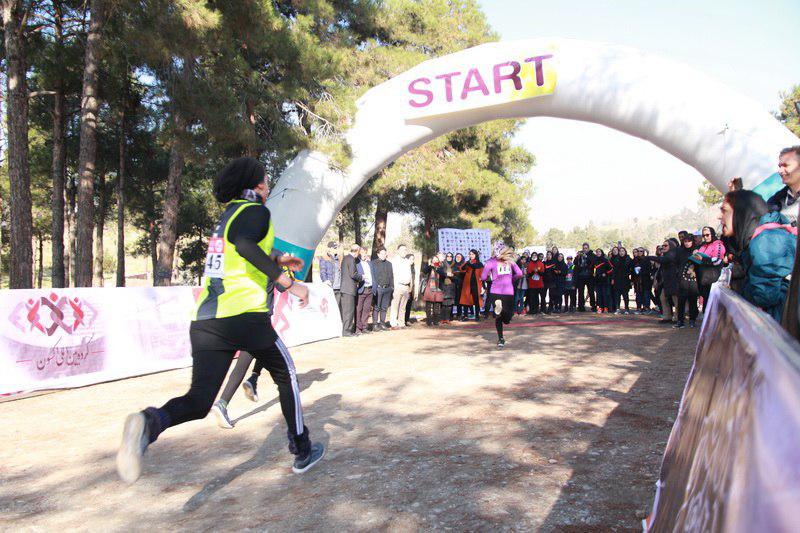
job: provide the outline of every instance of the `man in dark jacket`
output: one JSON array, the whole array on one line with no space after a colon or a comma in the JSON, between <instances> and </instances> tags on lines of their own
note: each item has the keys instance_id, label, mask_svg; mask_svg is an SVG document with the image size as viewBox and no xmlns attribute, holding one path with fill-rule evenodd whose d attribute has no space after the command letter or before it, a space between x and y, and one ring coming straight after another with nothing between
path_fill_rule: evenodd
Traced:
<instances>
[{"instance_id":1,"label":"man in dark jacket","mask_svg":"<svg viewBox=\"0 0 800 533\"><path fill-rule=\"evenodd\" d=\"M796 225L797 221L798 201L800 198L800 145L783 149L780 153L778 166L781 178L785 186L772 196L767 202L768 207L771 212L779 212L788 218L792 225Z\"/></svg>"},{"instance_id":2,"label":"man in dark jacket","mask_svg":"<svg viewBox=\"0 0 800 533\"><path fill-rule=\"evenodd\" d=\"M386 329L386 315L391 303L393 291L394 283L392 264L387 259L387 252L385 248L381 248L378 252L378 257L371 262L373 278L373 292L375 296L375 301L373 311L373 331L380 331Z\"/></svg>"},{"instance_id":3,"label":"man in dark jacket","mask_svg":"<svg viewBox=\"0 0 800 533\"><path fill-rule=\"evenodd\" d=\"M360 245L353 244L350 248L350 253L345 256L342 261L341 279L341 300L343 327L343 336L350 336L354 335L354 322L358 290L360 284L363 278L357 269L356 263L358 259L360 251Z\"/></svg>"},{"instance_id":4,"label":"man in dark jacket","mask_svg":"<svg viewBox=\"0 0 800 533\"><path fill-rule=\"evenodd\" d=\"M577 290L578 306L577 310L580 312L585 312L585 305L586 303L585 292L588 292L589 299L591 310L596 311L594 280L592 276L595 256L592 252L588 243L584 243L581 250L577 253L574 262L575 287Z\"/></svg>"},{"instance_id":5,"label":"man in dark jacket","mask_svg":"<svg viewBox=\"0 0 800 533\"><path fill-rule=\"evenodd\" d=\"M360 260L356 265L358 272L362 277L362 281L359 286L358 292L356 312L356 334L370 333L367 327L372 308L373 296L373 277L371 264L367 250L362 247L360 251Z\"/></svg>"}]
</instances>

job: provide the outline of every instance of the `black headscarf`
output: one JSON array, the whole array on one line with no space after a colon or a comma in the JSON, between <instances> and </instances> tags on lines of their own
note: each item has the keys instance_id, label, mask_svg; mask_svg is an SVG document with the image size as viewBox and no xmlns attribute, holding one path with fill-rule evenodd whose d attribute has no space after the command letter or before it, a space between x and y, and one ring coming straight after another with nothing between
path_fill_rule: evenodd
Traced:
<instances>
[{"instance_id":1,"label":"black headscarf","mask_svg":"<svg viewBox=\"0 0 800 533\"><path fill-rule=\"evenodd\" d=\"M471 249L470 252L475 254L476 258L476 263L474 263L474 264L470 262L469 256L468 255L465 259L466 264L470 264L472 267L477 269L479 268L483 268L483 264L480 260L480 255L479 251L475 249Z\"/></svg>"},{"instance_id":2,"label":"black headscarf","mask_svg":"<svg viewBox=\"0 0 800 533\"><path fill-rule=\"evenodd\" d=\"M712 243L718 240L718 236L717 236L715 228L714 228L710 226L706 226L702 228L702 230L707 229L709 230L711 237Z\"/></svg>"},{"instance_id":3,"label":"black headscarf","mask_svg":"<svg viewBox=\"0 0 800 533\"><path fill-rule=\"evenodd\" d=\"M725 196L725 201L729 203L733 209L733 240L738 252L742 252L749 247L749 243L755 230L759 225L760 218L769 211L766 203L760 195L749 190L740 190L728 192Z\"/></svg>"},{"instance_id":4,"label":"black headscarf","mask_svg":"<svg viewBox=\"0 0 800 533\"><path fill-rule=\"evenodd\" d=\"M257 159L250 157L240 157L227 164L219 173L214 180L213 189L213 195L220 203L226 203L241 196L242 192L247 189L252 189L265 179L265 168Z\"/></svg>"}]
</instances>

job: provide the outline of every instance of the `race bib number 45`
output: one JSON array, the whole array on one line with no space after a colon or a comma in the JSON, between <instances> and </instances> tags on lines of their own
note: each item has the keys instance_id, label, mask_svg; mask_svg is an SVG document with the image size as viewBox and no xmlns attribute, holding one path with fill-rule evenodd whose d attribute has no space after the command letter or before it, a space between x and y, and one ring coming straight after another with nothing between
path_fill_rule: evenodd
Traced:
<instances>
[{"instance_id":1,"label":"race bib number 45","mask_svg":"<svg viewBox=\"0 0 800 533\"><path fill-rule=\"evenodd\" d=\"M205 264L204 276L211 278L224 278L224 254L225 242L223 237L211 237Z\"/></svg>"}]
</instances>

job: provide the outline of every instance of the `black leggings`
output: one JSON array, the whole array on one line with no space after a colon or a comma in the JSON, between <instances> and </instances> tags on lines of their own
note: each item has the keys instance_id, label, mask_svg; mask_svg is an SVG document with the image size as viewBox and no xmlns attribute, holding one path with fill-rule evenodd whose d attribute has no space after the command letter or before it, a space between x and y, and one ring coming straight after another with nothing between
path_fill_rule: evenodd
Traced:
<instances>
[{"instance_id":1,"label":"black leggings","mask_svg":"<svg viewBox=\"0 0 800 533\"><path fill-rule=\"evenodd\" d=\"M703 311L705 312L708 305L708 301L710 296L711 285L705 285L699 284L699 294L703 299Z\"/></svg>"},{"instance_id":2,"label":"black leggings","mask_svg":"<svg viewBox=\"0 0 800 533\"><path fill-rule=\"evenodd\" d=\"M678 323L683 324L685 319L687 304L689 309L689 319L692 321L696 320L699 313L698 310L698 294L681 291L678 296L678 307L677 311L678 317L677 316Z\"/></svg>"},{"instance_id":3,"label":"black leggings","mask_svg":"<svg viewBox=\"0 0 800 533\"><path fill-rule=\"evenodd\" d=\"M562 306L562 297L561 288L557 286L551 286L548 290L548 311L560 310Z\"/></svg>"},{"instance_id":4,"label":"black leggings","mask_svg":"<svg viewBox=\"0 0 800 533\"><path fill-rule=\"evenodd\" d=\"M208 350L198 349L193 351L193 363L191 384L188 392L183 396L171 399L161 407L162 411L168 414L168 428L192 420L204 418L210 410L228 371L235 352L234 350ZM304 431L303 418L299 388L294 365L287 349L281 340L277 339L273 345L268 348L251 352L252 356L268 370L278 389L281 409L291 435L302 435Z\"/></svg>"},{"instance_id":5,"label":"black leggings","mask_svg":"<svg viewBox=\"0 0 800 533\"><path fill-rule=\"evenodd\" d=\"M502 304L502 312L498 315L496 315L495 320L496 329L499 339L503 338L503 324L509 324L511 321L514 314L514 295L498 295L490 294L488 300L493 304L495 300L501 300Z\"/></svg>"},{"instance_id":6,"label":"black leggings","mask_svg":"<svg viewBox=\"0 0 800 533\"><path fill-rule=\"evenodd\" d=\"M240 351L236 364L230 374L224 390L220 397L226 404L230 402L237 389L244 379L248 369L254 359L250 352ZM264 368L260 361L256 361L252 372L256 380ZM249 379L253 379L252 375Z\"/></svg>"}]
</instances>

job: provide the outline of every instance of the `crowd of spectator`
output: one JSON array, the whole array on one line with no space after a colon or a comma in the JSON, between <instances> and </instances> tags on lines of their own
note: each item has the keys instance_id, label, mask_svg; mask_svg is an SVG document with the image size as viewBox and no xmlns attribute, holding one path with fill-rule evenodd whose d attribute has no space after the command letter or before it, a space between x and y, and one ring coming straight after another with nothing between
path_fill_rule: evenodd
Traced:
<instances>
[{"instance_id":1,"label":"crowd of spectator","mask_svg":"<svg viewBox=\"0 0 800 533\"><path fill-rule=\"evenodd\" d=\"M634 248L631 253L621 244L606 250L584 243L574 256L564 256L555 245L545 253L511 252L520 274L514 277L514 313L536 315L591 312L595 313L659 315L660 322L677 328L696 327L700 310L707 306L711 288L725 270L727 285L780 322L787 297L796 250L796 200L800 195L800 146L784 149L779 155L779 171L785 186L766 201L754 192L741 189L733 179L720 207L720 233L710 225L693 232L682 231L655 247L653 254L645 247ZM492 315L494 303L486 297L491 293L492 276L483 276L484 264L477 250L471 250L465 255L441 250L423 264L417 277L413 255L401 244L390 258L384 248L372 260L365 249L355 244L340 261L333 247L320 262L320 279L333 288L342 313L344 336L407 327L413 302L418 298L424 304L426 325L433 326L468 320L479 321Z\"/></svg>"}]
</instances>

